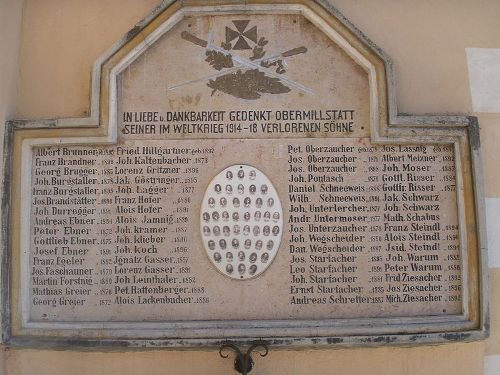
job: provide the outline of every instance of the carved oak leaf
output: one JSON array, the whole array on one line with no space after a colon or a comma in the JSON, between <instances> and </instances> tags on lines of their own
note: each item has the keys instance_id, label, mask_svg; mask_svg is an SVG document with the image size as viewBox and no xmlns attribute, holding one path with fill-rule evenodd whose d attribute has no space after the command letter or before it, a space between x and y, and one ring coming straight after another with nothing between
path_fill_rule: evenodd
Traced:
<instances>
[{"instance_id":1,"label":"carved oak leaf","mask_svg":"<svg viewBox=\"0 0 500 375\"><path fill-rule=\"evenodd\" d=\"M216 51L212 50L208 50L206 53L207 58L204 60L206 61L215 69L220 71L221 70L225 68L230 68L234 66L233 61L231 55L227 55L221 52Z\"/></svg>"}]
</instances>

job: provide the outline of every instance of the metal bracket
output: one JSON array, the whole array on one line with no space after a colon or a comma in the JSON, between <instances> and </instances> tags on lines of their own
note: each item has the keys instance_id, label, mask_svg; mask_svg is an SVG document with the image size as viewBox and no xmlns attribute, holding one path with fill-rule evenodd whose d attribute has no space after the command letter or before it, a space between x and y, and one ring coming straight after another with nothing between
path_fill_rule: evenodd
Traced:
<instances>
[{"instance_id":1,"label":"metal bracket","mask_svg":"<svg viewBox=\"0 0 500 375\"><path fill-rule=\"evenodd\" d=\"M233 342L227 341L223 342L220 346L219 353L222 358L228 358L229 354L223 354L224 349L231 349L235 352L236 356L234 362L234 369L241 374L245 375L249 373L253 368L254 364L251 354L254 350L262 357L264 357L268 354L269 350L267 345L265 341L253 341L250 346L244 354Z\"/></svg>"}]
</instances>

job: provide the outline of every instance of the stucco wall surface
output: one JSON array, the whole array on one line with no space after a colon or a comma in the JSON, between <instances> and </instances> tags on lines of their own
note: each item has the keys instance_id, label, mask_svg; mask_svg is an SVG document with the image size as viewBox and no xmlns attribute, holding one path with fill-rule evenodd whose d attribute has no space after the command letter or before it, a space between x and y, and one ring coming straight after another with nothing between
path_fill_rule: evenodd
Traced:
<instances>
[{"instance_id":1,"label":"stucco wall surface","mask_svg":"<svg viewBox=\"0 0 500 375\"><path fill-rule=\"evenodd\" d=\"M396 69L399 112L415 114L463 114L479 116L481 130L490 251L490 259L497 259L500 248L500 216L495 214L500 206L500 104L484 113L473 105L475 92L488 92L491 80L474 78L481 73L481 64L467 54L467 49L491 49L494 57L500 47L500 3L496 0L354 0L330 0L338 9L392 58ZM18 118L86 117L89 106L90 78L93 62L136 23L159 4L158 0L0 0L0 120ZM500 374L500 261L490 263L491 301L491 338L483 342L423 346L410 348L393 347L303 351L271 351L268 357L256 360L256 368L251 374L304 374L443 375ZM152 374L211 374L232 373L231 361L220 359L216 351L136 351L107 353L4 348L3 374L13 375L50 374Z\"/></svg>"},{"instance_id":2,"label":"stucco wall surface","mask_svg":"<svg viewBox=\"0 0 500 375\"><path fill-rule=\"evenodd\" d=\"M17 86L18 68L18 60L21 30L21 26L23 1L19 0L2 0L0 3L0 124L4 124L6 120L15 117L15 106ZM4 359L4 351L0 351L0 373L6 373ZM4 130L3 126L0 126L0 136L3 140ZM3 142L0 142L0 151L3 155Z\"/></svg>"}]
</instances>

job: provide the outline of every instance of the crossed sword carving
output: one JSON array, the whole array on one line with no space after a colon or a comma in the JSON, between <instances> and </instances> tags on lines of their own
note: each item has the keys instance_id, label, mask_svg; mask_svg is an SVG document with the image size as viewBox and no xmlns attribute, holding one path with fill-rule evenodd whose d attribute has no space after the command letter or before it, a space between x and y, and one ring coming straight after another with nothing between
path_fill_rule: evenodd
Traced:
<instances>
[{"instance_id":1,"label":"crossed sword carving","mask_svg":"<svg viewBox=\"0 0 500 375\"><path fill-rule=\"evenodd\" d=\"M168 90L173 90L192 83L213 79L230 73L238 70L242 67L250 69L256 69L293 87L308 94L314 94L314 91L301 84L290 79L282 75L277 74L261 66L260 62L265 61L272 62L282 58L289 57L307 52L307 47L298 47L270 57L264 57L253 61L242 58L220 47L218 47L206 41L201 39L186 31L182 31L181 36L183 39L206 49L207 51L212 50L223 54L230 57L240 65L229 68L226 68L220 72L210 75L168 87Z\"/></svg>"}]
</instances>

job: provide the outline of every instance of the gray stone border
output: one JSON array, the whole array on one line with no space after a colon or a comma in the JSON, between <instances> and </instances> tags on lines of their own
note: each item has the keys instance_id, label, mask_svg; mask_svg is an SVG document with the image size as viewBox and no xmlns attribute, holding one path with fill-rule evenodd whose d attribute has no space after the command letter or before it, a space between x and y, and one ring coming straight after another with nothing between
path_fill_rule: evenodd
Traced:
<instances>
[{"instance_id":1,"label":"gray stone border","mask_svg":"<svg viewBox=\"0 0 500 375\"><path fill-rule=\"evenodd\" d=\"M444 116L440 115L418 116L398 113L397 107L395 71L391 59L361 31L357 28L327 0L312 0L337 19L384 62L387 80L387 92L388 124L389 128L466 128L469 135L472 161L478 240L478 247L480 251L480 328L468 331L390 334L386 335L366 335L319 337L277 337L266 340L271 347L294 348L396 345L414 345L420 343L432 344L450 342L465 342L483 339L489 336L489 297L488 293L486 232L482 172L480 156L479 126L477 117L469 116ZM101 68L109 59L167 8L177 1L165 0L146 17L138 23L93 64L90 104L90 116L82 118L41 119L37 120L23 119L6 121L4 142L2 218L1 284L1 298L2 302L1 313L2 344L14 347L26 347L66 349L75 348L86 350L123 350L127 348L177 348L181 347L193 349L218 347L223 340L211 337L159 339L93 339L41 338L34 336L11 337L11 304L10 295L11 261L10 210L13 137L15 131L19 129L44 129L73 127L71 126L99 128ZM262 337L247 338L233 340L242 346ZM242 0L231 4L244 6L247 2Z\"/></svg>"}]
</instances>

